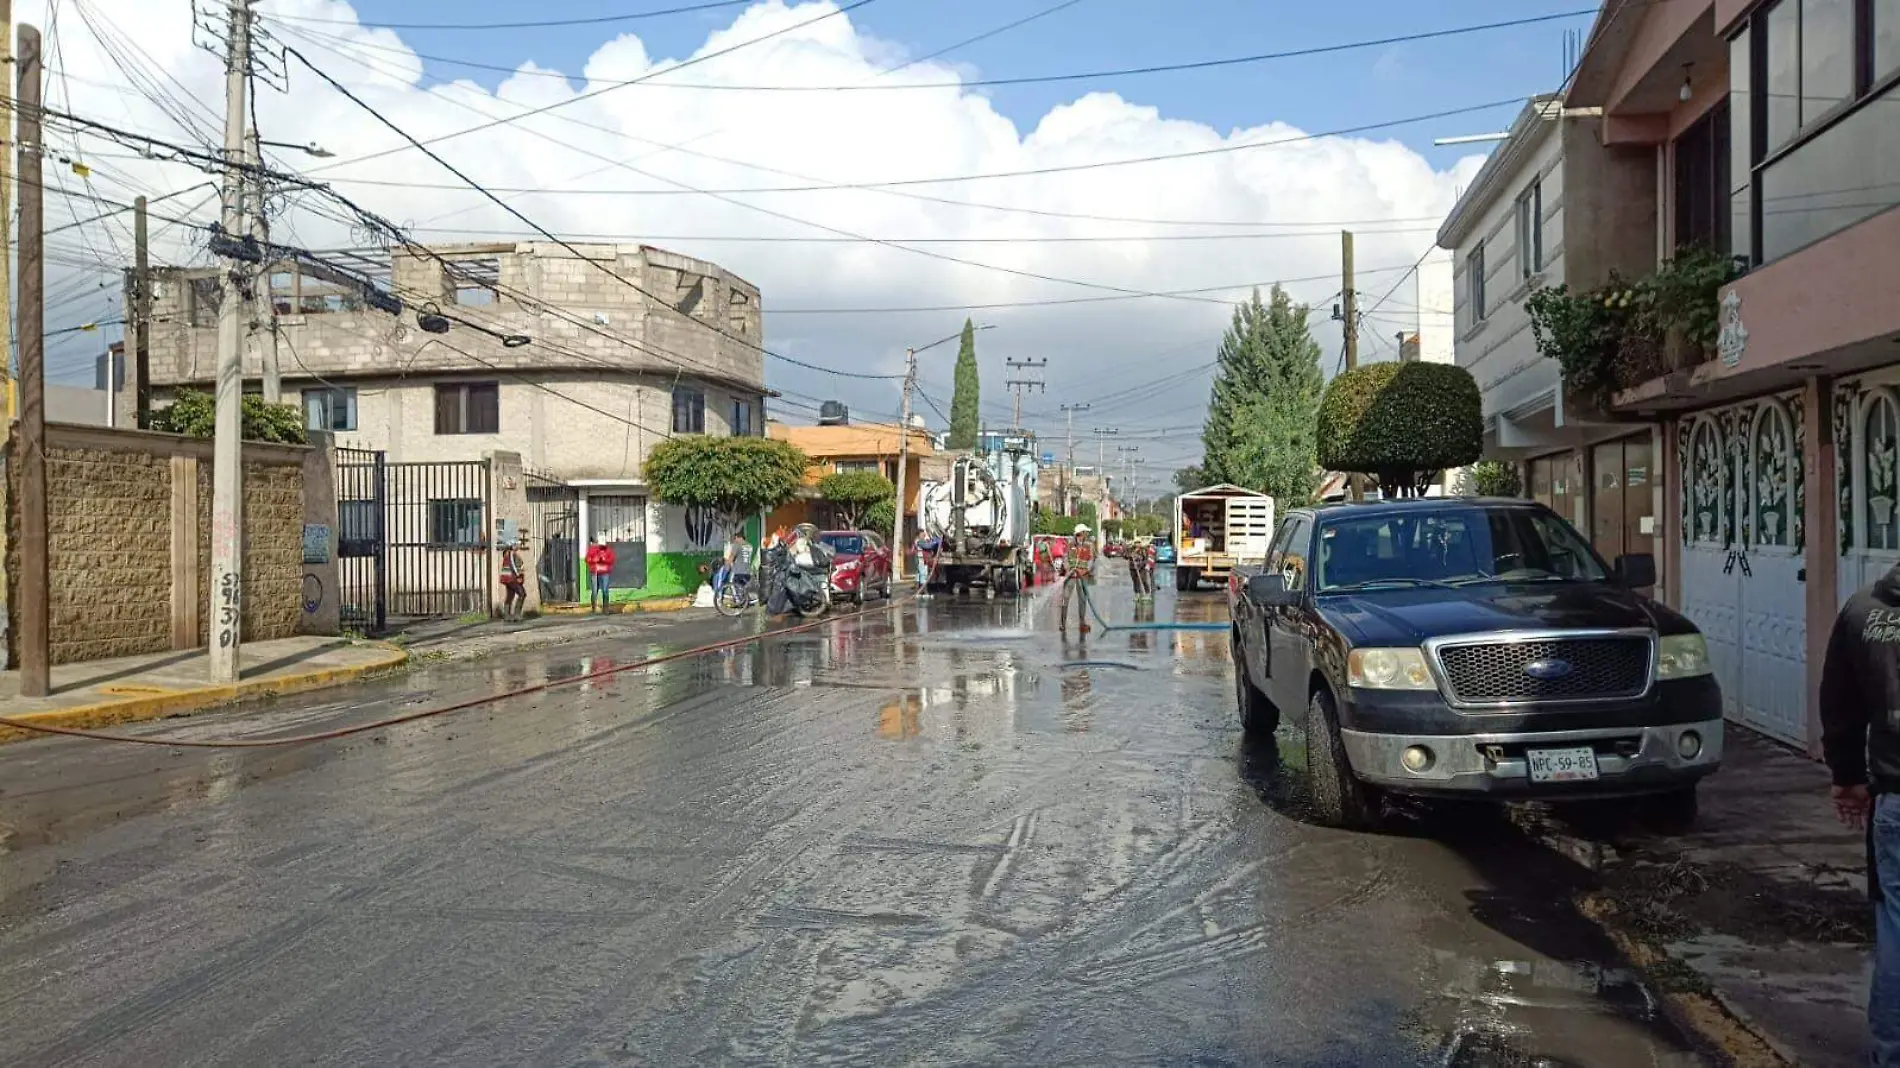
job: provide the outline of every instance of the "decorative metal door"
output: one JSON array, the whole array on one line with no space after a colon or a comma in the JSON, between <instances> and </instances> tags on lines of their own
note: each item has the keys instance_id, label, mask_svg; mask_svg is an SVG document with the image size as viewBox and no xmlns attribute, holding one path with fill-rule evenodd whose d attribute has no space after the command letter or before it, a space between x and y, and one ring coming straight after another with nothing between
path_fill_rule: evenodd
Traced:
<instances>
[{"instance_id":1,"label":"decorative metal door","mask_svg":"<svg viewBox=\"0 0 1900 1068\"><path fill-rule=\"evenodd\" d=\"M1707 413L1683 422L1678 436L1682 494L1682 589L1684 613L1698 625L1708 642L1712 669L1721 687L1725 716L1793 744L1805 744L1806 604L1802 572L1805 544L1799 398L1762 400Z\"/></svg>"},{"instance_id":2,"label":"decorative metal door","mask_svg":"<svg viewBox=\"0 0 1900 1068\"><path fill-rule=\"evenodd\" d=\"M389 630L391 617L419 618L487 611L491 602L488 557L492 537L488 514L488 464L484 461L389 463L382 451L338 449L336 459L341 609L344 627L374 634Z\"/></svg>"}]
</instances>

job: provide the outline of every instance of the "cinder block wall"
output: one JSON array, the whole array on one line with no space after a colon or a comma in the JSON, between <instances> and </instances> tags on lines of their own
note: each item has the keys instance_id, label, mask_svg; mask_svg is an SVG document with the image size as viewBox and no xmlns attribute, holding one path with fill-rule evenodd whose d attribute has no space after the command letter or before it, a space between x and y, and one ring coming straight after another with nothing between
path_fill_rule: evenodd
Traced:
<instances>
[{"instance_id":1,"label":"cinder block wall","mask_svg":"<svg viewBox=\"0 0 1900 1068\"><path fill-rule=\"evenodd\" d=\"M210 442L166 434L53 424L47 434L50 660L57 664L200 647L206 638L202 622L209 596L209 542L212 467ZM241 635L248 642L295 635L304 616L302 536L306 512L305 462L309 448L247 444L245 512L245 599ZM20 542L18 436L9 441L7 501L8 664L17 667Z\"/></svg>"}]
</instances>

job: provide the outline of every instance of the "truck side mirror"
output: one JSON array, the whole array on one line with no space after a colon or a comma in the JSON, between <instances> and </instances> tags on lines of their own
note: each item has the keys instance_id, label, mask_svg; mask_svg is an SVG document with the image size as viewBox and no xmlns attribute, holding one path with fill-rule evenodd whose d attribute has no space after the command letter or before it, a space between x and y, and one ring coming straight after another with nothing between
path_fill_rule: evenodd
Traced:
<instances>
[{"instance_id":1,"label":"truck side mirror","mask_svg":"<svg viewBox=\"0 0 1900 1068\"><path fill-rule=\"evenodd\" d=\"M1615 578L1618 584L1628 589L1639 589L1653 587L1657 582L1657 569L1654 555L1645 553L1619 555L1615 563Z\"/></svg>"},{"instance_id":2,"label":"truck side mirror","mask_svg":"<svg viewBox=\"0 0 1900 1068\"><path fill-rule=\"evenodd\" d=\"M1247 596L1257 604L1265 605L1287 604L1291 599L1285 588L1284 575L1278 571L1253 575L1246 581Z\"/></svg>"}]
</instances>

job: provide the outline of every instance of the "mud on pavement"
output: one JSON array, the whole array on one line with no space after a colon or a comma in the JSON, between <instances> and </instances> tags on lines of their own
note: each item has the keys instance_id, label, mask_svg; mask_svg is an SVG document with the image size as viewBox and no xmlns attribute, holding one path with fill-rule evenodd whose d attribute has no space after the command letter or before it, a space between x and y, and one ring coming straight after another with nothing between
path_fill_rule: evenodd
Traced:
<instances>
[{"instance_id":1,"label":"mud on pavement","mask_svg":"<svg viewBox=\"0 0 1900 1068\"><path fill-rule=\"evenodd\" d=\"M1042 600L942 599L321 747L282 752L123 751L58 740L1 751L0 1061L25 1064L256 1063L1121 1063L1347 1065L1679 1065L1705 1060L1614 946L1571 905L1577 873L1482 808L1403 821L1387 835L1345 835L1302 821L1299 735L1245 747L1234 722L1225 634L1122 632L1065 642L1050 632ZM647 643L606 640L409 673L325 702L282 702L266 716L216 715L149 728L183 732L284 731L504 689L650 654ZM1160 618L1223 618L1219 602L1163 593ZM1107 585L1104 612L1126 615L1126 586Z\"/></svg>"}]
</instances>

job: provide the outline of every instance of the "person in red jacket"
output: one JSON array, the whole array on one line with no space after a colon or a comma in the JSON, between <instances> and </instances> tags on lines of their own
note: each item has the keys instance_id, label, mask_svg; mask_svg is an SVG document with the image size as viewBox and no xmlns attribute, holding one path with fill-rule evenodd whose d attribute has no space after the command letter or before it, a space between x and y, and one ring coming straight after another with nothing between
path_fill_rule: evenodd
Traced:
<instances>
[{"instance_id":1,"label":"person in red jacket","mask_svg":"<svg viewBox=\"0 0 1900 1068\"><path fill-rule=\"evenodd\" d=\"M607 612L610 598L610 577L616 562L614 550L608 543L605 533L598 535L597 543L588 548L585 558L590 578L590 611Z\"/></svg>"}]
</instances>

